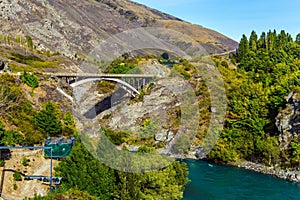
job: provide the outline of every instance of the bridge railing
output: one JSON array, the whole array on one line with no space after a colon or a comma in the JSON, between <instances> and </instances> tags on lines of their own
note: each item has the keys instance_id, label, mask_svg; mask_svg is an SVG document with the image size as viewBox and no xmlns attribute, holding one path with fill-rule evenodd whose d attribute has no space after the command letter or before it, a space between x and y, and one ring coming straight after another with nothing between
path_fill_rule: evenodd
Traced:
<instances>
[{"instance_id":1,"label":"bridge railing","mask_svg":"<svg viewBox=\"0 0 300 200\"><path fill-rule=\"evenodd\" d=\"M42 74L49 75L55 77L76 77L93 78L152 78L157 77L156 75L140 74L103 74L105 73L101 74L83 73L44 73Z\"/></svg>"}]
</instances>

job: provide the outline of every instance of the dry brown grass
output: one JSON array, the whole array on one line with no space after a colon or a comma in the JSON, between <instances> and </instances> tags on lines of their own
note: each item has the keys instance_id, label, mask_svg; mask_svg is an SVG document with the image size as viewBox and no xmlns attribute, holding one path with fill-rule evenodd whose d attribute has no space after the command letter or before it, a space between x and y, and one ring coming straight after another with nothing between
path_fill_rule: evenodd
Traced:
<instances>
[{"instance_id":1,"label":"dry brown grass","mask_svg":"<svg viewBox=\"0 0 300 200\"><path fill-rule=\"evenodd\" d=\"M5 170L13 170L17 171L26 175L36 175L49 176L50 164L50 159L44 159L42 150L11 150L11 158L5 161ZM34 194L46 195L49 191L49 186L44 184L40 181L34 180L28 181L24 181L24 176L22 181L14 181L13 176L14 172L9 171L5 171L4 178L4 182L2 190L2 194L9 199L13 199L15 200L22 199L25 197L34 197ZM30 161L28 166L23 166L21 162L24 156ZM53 159L53 168L58 165L58 161ZM3 171L4 167L1 167L1 178ZM17 189L14 189L14 184L17 184Z\"/></svg>"}]
</instances>

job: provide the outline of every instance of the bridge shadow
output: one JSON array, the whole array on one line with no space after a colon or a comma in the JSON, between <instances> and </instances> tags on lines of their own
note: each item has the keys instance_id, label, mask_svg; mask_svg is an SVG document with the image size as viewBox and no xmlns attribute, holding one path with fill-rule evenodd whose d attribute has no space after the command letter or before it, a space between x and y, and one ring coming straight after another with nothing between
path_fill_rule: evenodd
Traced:
<instances>
[{"instance_id":1,"label":"bridge shadow","mask_svg":"<svg viewBox=\"0 0 300 200\"><path fill-rule=\"evenodd\" d=\"M89 119L93 119L95 118L101 113L121 103L126 97L127 92L123 89L122 88L118 88L117 90L110 95L106 97L97 103L87 111L84 115L85 117Z\"/></svg>"}]
</instances>

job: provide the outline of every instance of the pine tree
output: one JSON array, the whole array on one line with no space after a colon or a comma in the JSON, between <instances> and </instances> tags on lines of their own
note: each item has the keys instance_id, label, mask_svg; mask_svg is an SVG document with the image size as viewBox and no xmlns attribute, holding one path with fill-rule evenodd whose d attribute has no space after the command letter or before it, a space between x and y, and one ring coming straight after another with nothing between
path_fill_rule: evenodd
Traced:
<instances>
[{"instance_id":1,"label":"pine tree","mask_svg":"<svg viewBox=\"0 0 300 200\"><path fill-rule=\"evenodd\" d=\"M32 88L33 91L37 86L38 88L38 79L34 74L26 72L25 70L23 74L21 77L22 82L25 83Z\"/></svg>"},{"instance_id":2,"label":"pine tree","mask_svg":"<svg viewBox=\"0 0 300 200\"><path fill-rule=\"evenodd\" d=\"M35 117L33 122L35 126L39 128L41 132L42 132L48 136L57 136L61 134L62 130L62 126L61 122L58 117L58 113L56 109L52 103L51 102L47 102L45 105L44 109L39 112Z\"/></svg>"},{"instance_id":3,"label":"pine tree","mask_svg":"<svg viewBox=\"0 0 300 200\"><path fill-rule=\"evenodd\" d=\"M37 88L39 83L38 80L37 76L34 75L34 74L26 72L25 70L23 74L21 77L22 82L27 84L27 85L31 87L32 91L31 90L31 95L32 97L34 93L34 89Z\"/></svg>"}]
</instances>

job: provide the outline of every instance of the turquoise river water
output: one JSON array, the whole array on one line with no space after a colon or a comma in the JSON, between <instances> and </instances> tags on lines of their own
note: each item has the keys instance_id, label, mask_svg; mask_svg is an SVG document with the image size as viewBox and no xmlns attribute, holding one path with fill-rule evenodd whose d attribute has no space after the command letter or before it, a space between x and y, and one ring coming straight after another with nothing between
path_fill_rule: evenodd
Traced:
<instances>
[{"instance_id":1,"label":"turquoise river water","mask_svg":"<svg viewBox=\"0 0 300 200\"><path fill-rule=\"evenodd\" d=\"M300 200L300 183L294 183L282 180L275 177L254 172L236 167L212 164L203 161L193 160L185 160L189 168L189 178L191 181L187 186L184 195L184 200L261 200Z\"/></svg>"}]
</instances>

